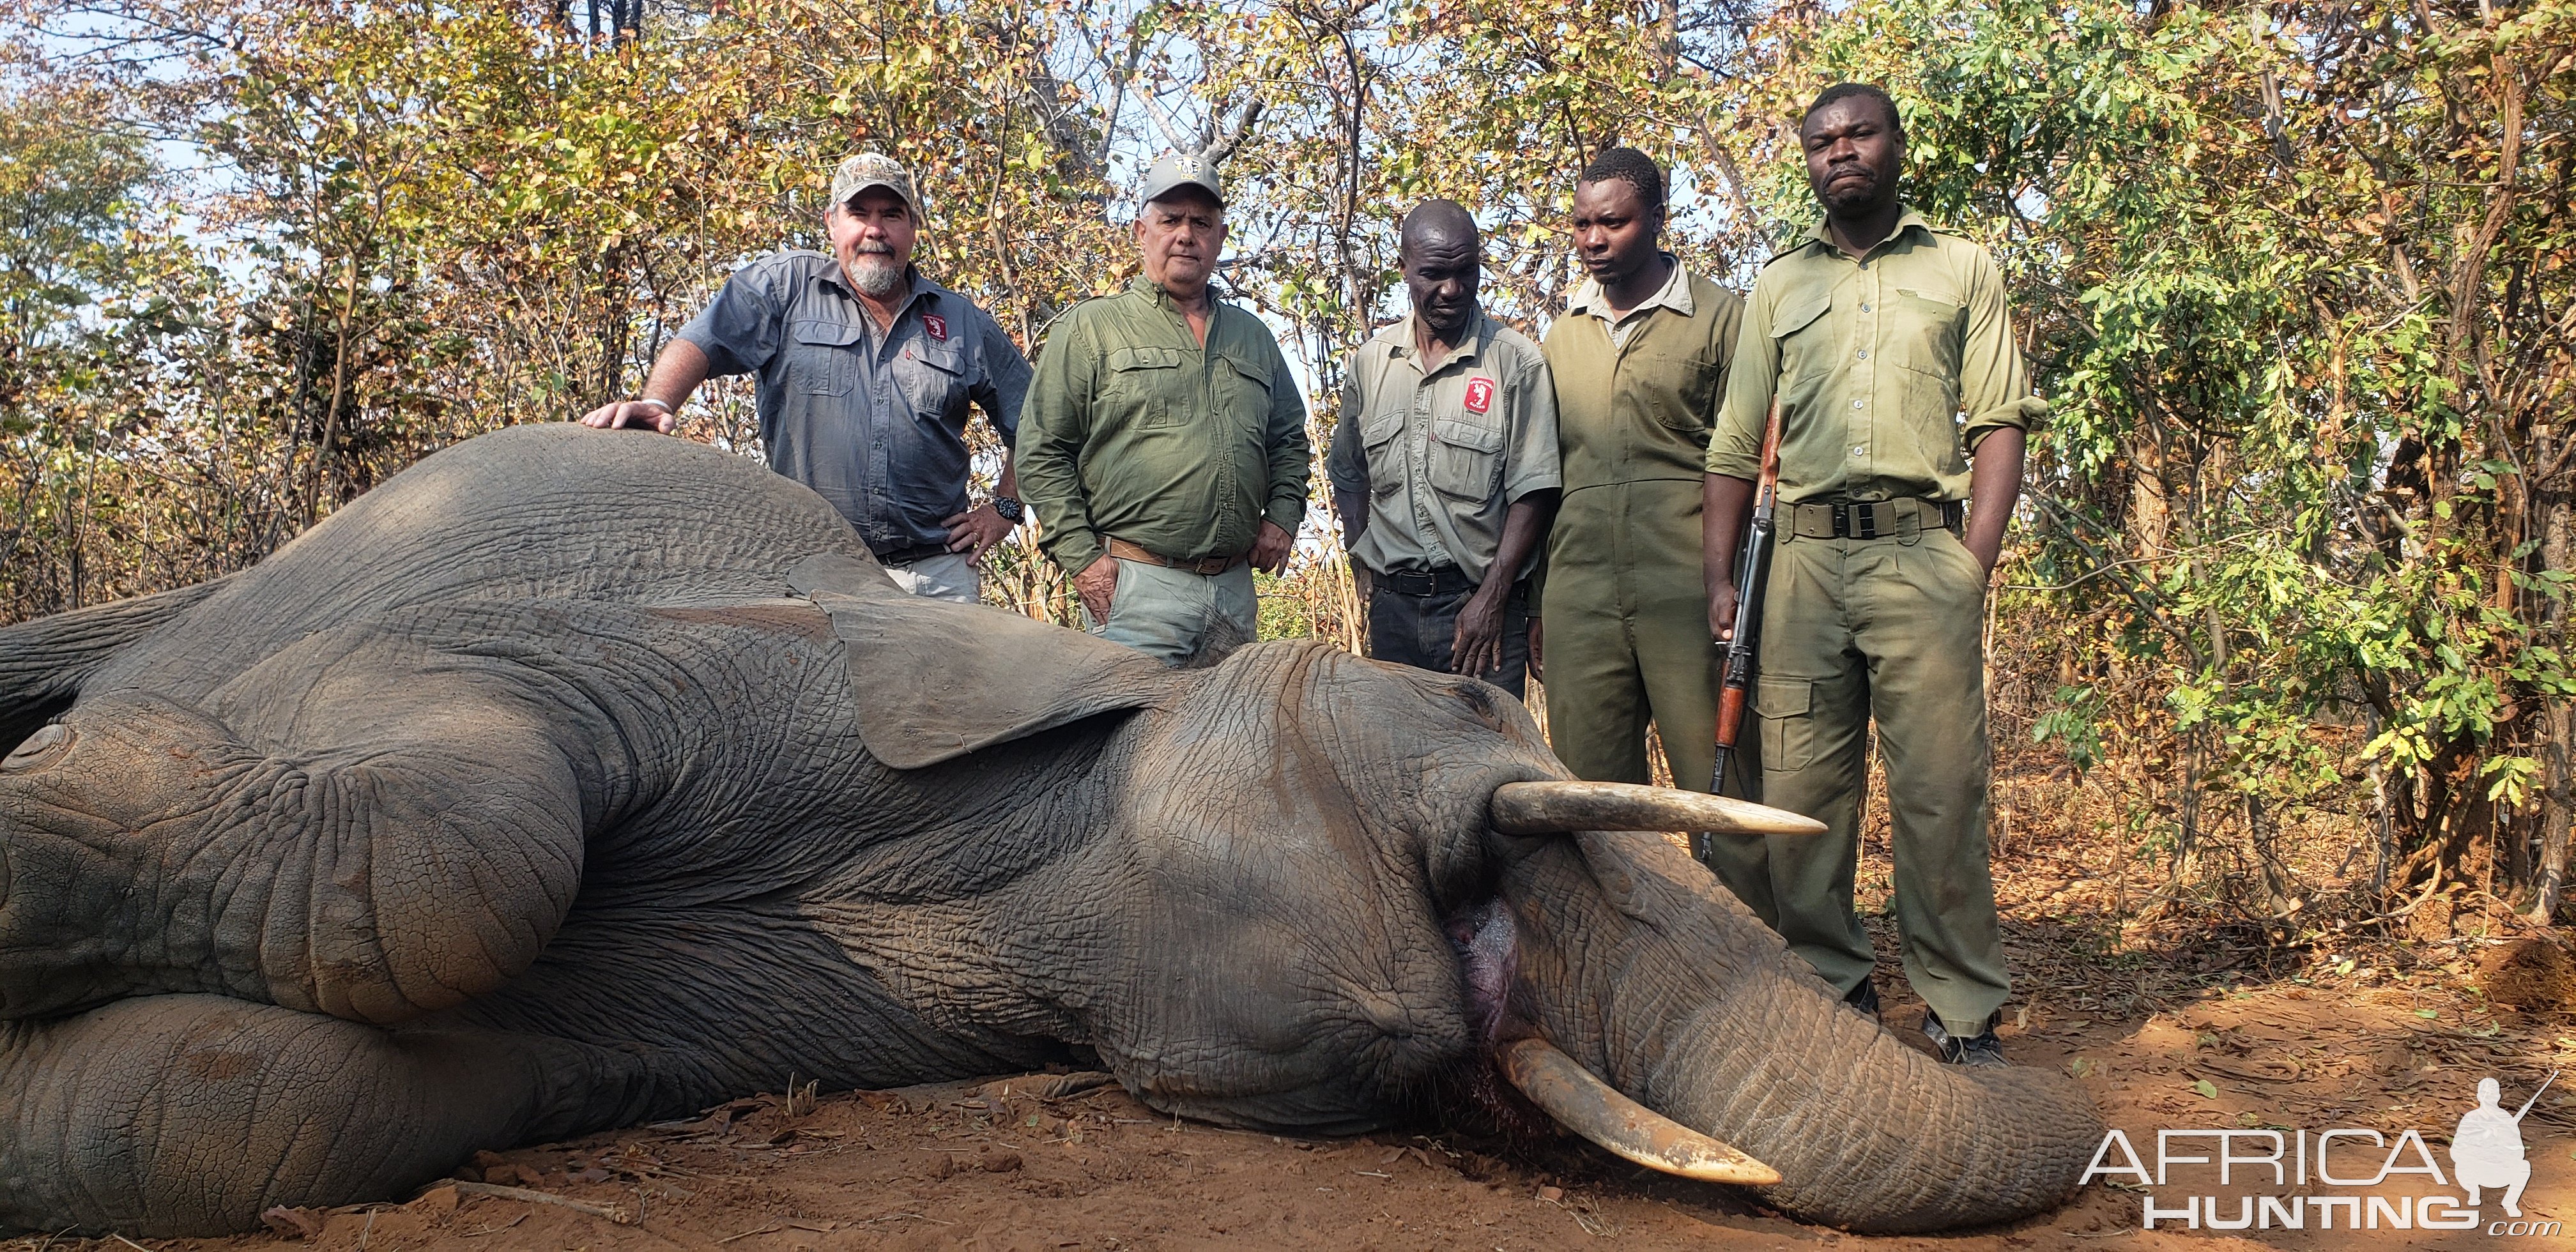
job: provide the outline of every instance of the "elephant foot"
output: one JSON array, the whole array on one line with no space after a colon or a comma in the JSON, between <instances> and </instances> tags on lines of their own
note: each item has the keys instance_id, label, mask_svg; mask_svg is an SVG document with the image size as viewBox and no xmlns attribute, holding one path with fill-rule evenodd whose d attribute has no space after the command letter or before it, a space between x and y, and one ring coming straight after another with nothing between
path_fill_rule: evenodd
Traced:
<instances>
[{"instance_id":1,"label":"elephant foot","mask_svg":"<svg viewBox=\"0 0 2576 1252\"><path fill-rule=\"evenodd\" d=\"M216 996L176 995L126 1000L60 1020L0 1023L0 1227L177 1236L248 1230L271 1205L320 1206L402 1197L476 1150L608 1125L649 1105L655 1083L639 1055L534 1036L459 1031L393 1030Z\"/></svg>"}]
</instances>

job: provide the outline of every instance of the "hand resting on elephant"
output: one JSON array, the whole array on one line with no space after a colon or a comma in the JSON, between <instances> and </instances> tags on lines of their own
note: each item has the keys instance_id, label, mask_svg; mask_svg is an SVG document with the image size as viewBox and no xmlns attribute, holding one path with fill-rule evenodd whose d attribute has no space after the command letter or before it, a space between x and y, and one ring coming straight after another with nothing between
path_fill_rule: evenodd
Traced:
<instances>
[{"instance_id":1,"label":"hand resting on elephant","mask_svg":"<svg viewBox=\"0 0 2576 1252\"><path fill-rule=\"evenodd\" d=\"M1569 783L1520 707L1475 681L1377 665L1314 643L1262 643L1195 671L997 610L902 596L826 502L752 461L677 440L610 439L526 426L435 454L230 580L0 631L0 875L0 1226L174 1235L248 1229L264 1207L397 1199L478 1149L679 1115L805 1074L837 1087L891 1086L1073 1063L1107 1069L1154 1108L1232 1125L1339 1135L1432 1114L1460 1091L1516 1102L1496 1074L1607 1147L1695 1176L1761 1184L1766 1203L1853 1229L1915 1230L2010 1219L2065 1197L2100 1133L2083 1095L2049 1072L1946 1070L1851 1012L1688 858L1643 829L1794 829L1799 819L1676 793Z\"/></svg>"}]
</instances>

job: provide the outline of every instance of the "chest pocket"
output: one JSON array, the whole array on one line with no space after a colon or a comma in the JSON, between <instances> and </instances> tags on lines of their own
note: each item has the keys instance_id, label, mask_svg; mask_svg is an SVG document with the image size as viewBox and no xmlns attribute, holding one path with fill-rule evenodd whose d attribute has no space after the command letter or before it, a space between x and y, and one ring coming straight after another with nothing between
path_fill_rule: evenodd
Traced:
<instances>
[{"instance_id":1,"label":"chest pocket","mask_svg":"<svg viewBox=\"0 0 2576 1252\"><path fill-rule=\"evenodd\" d=\"M1434 422L1428 456L1427 479L1434 490L1447 497L1481 502L1490 497L1499 472L1505 434L1500 423L1445 417Z\"/></svg>"},{"instance_id":2,"label":"chest pocket","mask_svg":"<svg viewBox=\"0 0 2576 1252\"><path fill-rule=\"evenodd\" d=\"M788 328L790 344L785 383L788 390L828 396L845 396L853 389L858 371L862 328L854 324L821 320L792 322Z\"/></svg>"},{"instance_id":3,"label":"chest pocket","mask_svg":"<svg viewBox=\"0 0 2576 1252\"><path fill-rule=\"evenodd\" d=\"M1221 358L1217 371L1218 400L1229 421L1259 441L1269 419L1271 403L1271 378L1268 370L1240 358L1229 355Z\"/></svg>"},{"instance_id":4,"label":"chest pocket","mask_svg":"<svg viewBox=\"0 0 2576 1252\"><path fill-rule=\"evenodd\" d=\"M1780 376L1793 384L1835 368L1839 363L1837 347L1832 341L1832 327L1824 316L1833 304L1830 291L1815 291L1785 302L1773 318L1770 332L1780 356Z\"/></svg>"},{"instance_id":5,"label":"chest pocket","mask_svg":"<svg viewBox=\"0 0 2576 1252\"><path fill-rule=\"evenodd\" d=\"M1889 327L1888 349L1896 363L1914 371L1940 376L1946 382L1956 378L1964 335L1966 315L1964 302L1947 292L1928 288L1897 288L1892 314L1899 320Z\"/></svg>"},{"instance_id":6,"label":"chest pocket","mask_svg":"<svg viewBox=\"0 0 2576 1252\"><path fill-rule=\"evenodd\" d=\"M1711 345L1694 354L1675 353L1667 357L1645 361L1645 369L1653 375L1668 380L1669 391L1647 407L1657 423L1704 447L1718 397L1718 385L1724 371L1718 355L1722 349Z\"/></svg>"},{"instance_id":7,"label":"chest pocket","mask_svg":"<svg viewBox=\"0 0 2576 1252\"><path fill-rule=\"evenodd\" d=\"M964 355L954 341L944 344L929 341L925 338L905 348L893 364L896 380L918 419L962 428L966 387Z\"/></svg>"},{"instance_id":8,"label":"chest pocket","mask_svg":"<svg viewBox=\"0 0 2576 1252\"><path fill-rule=\"evenodd\" d=\"M1174 399L1182 384L1181 370L1185 357L1180 350L1164 347L1147 346L1118 348L1109 353L1106 364L1109 373L1101 397L1110 407L1134 414L1137 426L1160 427L1177 424L1182 418Z\"/></svg>"},{"instance_id":9,"label":"chest pocket","mask_svg":"<svg viewBox=\"0 0 2576 1252\"><path fill-rule=\"evenodd\" d=\"M1391 496L1401 487L1407 472L1404 463L1405 451L1397 445L1397 438L1405 427L1405 413L1394 411L1367 418L1360 428L1360 439L1365 452L1367 469L1373 497L1382 499Z\"/></svg>"}]
</instances>

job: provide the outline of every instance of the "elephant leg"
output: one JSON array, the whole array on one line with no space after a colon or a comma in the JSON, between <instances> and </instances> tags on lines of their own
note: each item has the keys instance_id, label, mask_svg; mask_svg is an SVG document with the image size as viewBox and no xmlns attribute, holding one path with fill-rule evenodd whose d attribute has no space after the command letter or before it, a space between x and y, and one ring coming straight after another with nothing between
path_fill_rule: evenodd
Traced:
<instances>
[{"instance_id":1,"label":"elephant leg","mask_svg":"<svg viewBox=\"0 0 2576 1252\"><path fill-rule=\"evenodd\" d=\"M535 1036L459 1031L393 1030L216 996L174 995L124 1000L61 1020L0 1024L0 1228L102 1230L157 1236L200 1235L251 1229L270 1205L319 1206L404 1197L476 1150L565 1135L624 1120L652 1102L658 1082L650 1056Z\"/></svg>"}]
</instances>

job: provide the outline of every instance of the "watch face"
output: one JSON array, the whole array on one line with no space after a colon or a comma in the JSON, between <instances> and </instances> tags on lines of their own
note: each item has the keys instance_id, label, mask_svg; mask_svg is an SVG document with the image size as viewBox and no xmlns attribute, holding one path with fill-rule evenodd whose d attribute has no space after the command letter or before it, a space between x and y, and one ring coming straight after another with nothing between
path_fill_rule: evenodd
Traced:
<instances>
[{"instance_id":1,"label":"watch face","mask_svg":"<svg viewBox=\"0 0 2576 1252\"><path fill-rule=\"evenodd\" d=\"M995 497L992 502L997 514L1007 521L1016 523L1022 519L1024 511L1023 503L1018 499L1007 497Z\"/></svg>"}]
</instances>

